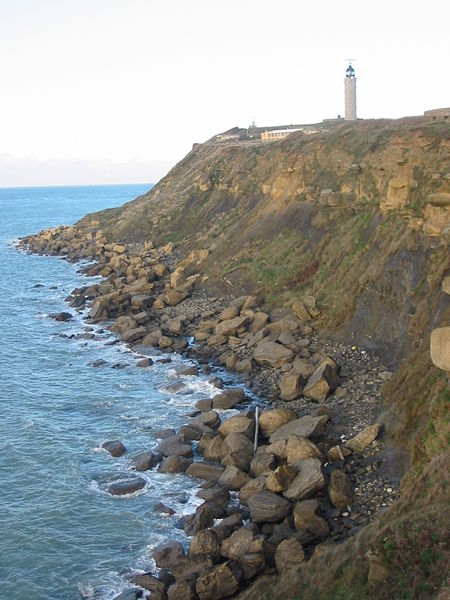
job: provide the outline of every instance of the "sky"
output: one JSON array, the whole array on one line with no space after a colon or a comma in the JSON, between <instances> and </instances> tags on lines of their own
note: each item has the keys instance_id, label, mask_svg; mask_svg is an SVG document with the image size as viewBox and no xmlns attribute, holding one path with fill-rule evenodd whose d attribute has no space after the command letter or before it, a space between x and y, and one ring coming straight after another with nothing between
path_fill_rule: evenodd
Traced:
<instances>
[{"instance_id":1,"label":"sky","mask_svg":"<svg viewBox=\"0 0 450 600\"><path fill-rule=\"evenodd\" d=\"M448 31L450 4L445 0L380 0L375 1L347 0L111 0L0 0L0 187L17 186L141 182L156 182L191 149L193 142L201 142L234 126L247 127L254 120L258 126L316 122L344 113L344 75L350 57L356 70L358 118L392 118L422 114L424 110L450 105L450 83L449 72L450 38Z\"/></svg>"}]
</instances>

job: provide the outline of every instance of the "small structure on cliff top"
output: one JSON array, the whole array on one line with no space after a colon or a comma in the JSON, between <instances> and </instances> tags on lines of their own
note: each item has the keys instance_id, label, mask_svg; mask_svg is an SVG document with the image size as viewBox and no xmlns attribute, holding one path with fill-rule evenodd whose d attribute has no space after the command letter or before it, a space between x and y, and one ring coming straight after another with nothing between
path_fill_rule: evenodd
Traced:
<instances>
[{"instance_id":1,"label":"small structure on cliff top","mask_svg":"<svg viewBox=\"0 0 450 600\"><path fill-rule=\"evenodd\" d=\"M355 72L350 62L348 67L346 70L346 76L344 81L345 85L345 120L357 120L356 111L356 79Z\"/></svg>"}]
</instances>

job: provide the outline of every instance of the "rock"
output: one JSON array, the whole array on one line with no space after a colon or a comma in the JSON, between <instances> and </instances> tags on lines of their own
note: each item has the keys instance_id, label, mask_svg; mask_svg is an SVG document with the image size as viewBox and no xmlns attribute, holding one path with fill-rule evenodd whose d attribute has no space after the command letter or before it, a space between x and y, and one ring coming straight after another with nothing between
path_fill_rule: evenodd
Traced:
<instances>
[{"instance_id":1,"label":"rock","mask_svg":"<svg viewBox=\"0 0 450 600\"><path fill-rule=\"evenodd\" d=\"M181 473L186 471L188 467L192 464L192 459L187 458L183 456L175 455L171 455L166 457L159 466L158 470L163 473Z\"/></svg>"},{"instance_id":2,"label":"rock","mask_svg":"<svg viewBox=\"0 0 450 600\"><path fill-rule=\"evenodd\" d=\"M152 468L155 464L155 457L152 451L148 450L149 451L144 451L139 453L132 457L132 462L133 468L137 471L146 471Z\"/></svg>"},{"instance_id":3,"label":"rock","mask_svg":"<svg viewBox=\"0 0 450 600\"><path fill-rule=\"evenodd\" d=\"M295 315L302 321L309 321L311 320L311 316L303 302L299 300L298 300L292 305L292 309Z\"/></svg>"},{"instance_id":4,"label":"rock","mask_svg":"<svg viewBox=\"0 0 450 600\"><path fill-rule=\"evenodd\" d=\"M132 588L134 589L129 589L122 592L113 598L113 600L135 600L139 598L142 598L144 592L140 589Z\"/></svg>"},{"instance_id":5,"label":"rock","mask_svg":"<svg viewBox=\"0 0 450 600\"><path fill-rule=\"evenodd\" d=\"M297 474L297 470L294 467L286 465L281 465L266 476L266 487L269 491L276 492L282 492L288 489Z\"/></svg>"},{"instance_id":6,"label":"rock","mask_svg":"<svg viewBox=\"0 0 450 600\"><path fill-rule=\"evenodd\" d=\"M309 361L299 357L296 357L293 362L292 367L293 372L294 372L301 376L306 382L315 371L315 367Z\"/></svg>"},{"instance_id":7,"label":"rock","mask_svg":"<svg viewBox=\"0 0 450 600\"><path fill-rule=\"evenodd\" d=\"M153 365L154 364L152 359L148 358L145 358L140 360L135 365L140 368L145 368Z\"/></svg>"},{"instance_id":8,"label":"rock","mask_svg":"<svg viewBox=\"0 0 450 600\"><path fill-rule=\"evenodd\" d=\"M165 348L169 348L173 345L174 341L173 339L167 336L163 335L159 338L158 343L159 347L164 349Z\"/></svg>"},{"instance_id":9,"label":"rock","mask_svg":"<svg viewBox=\"0 0 450 600\"><path fill-rule=\"evenodd\" d=\"M145 480L139 477L134 477L126 480L118 481L113 483L109 485L108 489L108 493L119 496L124 495L131 494L139 490L144 488L146 484Z\"/></svg>"},{"instance_id":10,"label":"rock","mask_svg":"<svg viewBox=\"0 0 450 600\"><path fill-rule=\"evenodd\" d=\"M215 484L214 486L203 488L198 491L196 495L200 498L210 502L210 501L214 502L225 509L229 503L230 497L230 492L224 488Z\"/></svg>"},{"instance_id":11,"label":"rock","mask_svg":"<svg viewBox=\"0 0 450 600\"><path fill-rule=\"evenodd\" d=\"M233 490L238 490L250 480L250 477L246 473L234 466L227 466L217 482L221 485L228 489Z\"/></svg>"},{"instance_id":12,"label":"rock","mask_svg":"<svg viewBox=\"0 0 450 600\"><path fill-rule=\"evenodd\" d=\"M165 457L172 456L181 456L189 458L193 456L193 453L191 444L184 444L179 441L176 437L172 437L162 441L158 446L157 450Z\"/></svg>"},{"instance_id":13,"label":"rock","mask_svg":"<svg viewBox=\"0 0 450 600\"><path fill-rule=\"evenodd\" d=\"M208 412L211 410L212 406L212 400L210 399L201 399L195 403L195 408L203 412Z\"/></svg>"},{"instance_id":14,"label":"rock","mask_svg":"<svg viewBox=\"0 0 450 600\"><path fill-rule=\"evenodd\" d=\"M213 560L217 560L219 556L219 545L216 533L208 529L203 529L197 533L191 541L189 547L189 551L188 553L190 557L195 556L204 556L202 555L210 556Z\"/></svg>"},{"instance_id":15,"label":"rock","mask_svg":"<svg viewBox=\"0 0 450 600\"><path fill-rule=\"evenodd\" d=\"M208 412L204 412L196 416L191 422L204 425L213 429L219 426L220 420L218 413L214 410Z\"/></svg>"},{"instance_id":16,"label":"rock","mask_svg":"<svg viewBox=\"0 0 450 600\"><path fill-rule=\"evenodd\" d=\"M192 463L187 469L185 473L191 476L210 481L218 482L225 469L224 467L210 464L199 462Z\"/></svg>"},{"instance_id":17,"label":"rock","mask_svg":"<svg viewBox=\"0 0 450 600\"><path fill-rule=\"evenodd\" d=\"M225 456L224 442L222 437L219 435L217 435L213 438L212 438L205 448L204 451L204 455L205 459L220 462L223 456Z\"/></svg>"},{"instance_id":18,"label":"rock","mask_svg":"<svg viewBox=\"0 0 450 600\"><path fill-rule=\"evenodd\" d=\"M305 416L287 423L276 429L270 436L270 444L280 440L288 440L290 435L294 435L298 437L310 437L315 438L321 435L325 424L329 416L323 415L315 417L311 415L305 415Z\"/></svg>"},{"instance_id":19,"label":"rock","mask_svg":"<svg viewBox=\"0 0 450 600\"><path fill-rule=\"evenodd\" d=\"M380 429L380 425L376 423L372 425L365 428L354 437L345 442L345 447L353 451L362 451L374 441L378 435Z\"/></svg>"},{"instance_id":20,"label":"rock","mask_svg":"<svg viewBox=\"0 0 450 600\"><path fill-rule=\"evenodd\" d=\"M249 333L255 334L263 329L267 323L268 319L268 315L263 312L255 312L253 319L248 328Z\"/></svg>"},{"instance_id":21,"label":"rock","mask_svg":"<svg viewBox=\"0 0 450 600\"><path fill-rule=\"evenodd\" d=\"M225 321L219 322L216 327L215 330L216 335L220 335L229 336L235 335L238 331L245 327L249 320L247 316L241 316Z\"/></svg>"},{"instance_id":22,"label":"rock","mask_svg":"<svg viewBox=\"0 0 450 600\"><path fill-rule=\"evenodd\" d=\"M160 429L153 432L153 434L154 438L159 439L167 439L172 437L175 436L175 430L171 428L166 428L168 429Z\"/></svg>"},{"instance_id":23,"label":"rock","mask_svg":"<svg viewBox=\"0 0 450 600\"><path fill-rule=\"evenodd\" d=\"M115 457L119 457L123 455L126 451L125 446L118 440L113 440L109 441L106 441L101 444L101 447L111 454L111 456Z\"/></svg>"},{"instance_id":24,"label":"rock","mask_svg":"<svg viewBox=\"0 0 450 600\"><path fill-rule=\"evenodd\" d=\"M290 569L297 569L301 563L305 560L305 558L302 546L298 540L294 538L290 538L282 541L278 546L275 555L275 561L277 570L280 576L281 575Z\"/></svg>"},{"instance_id":25,"label":"rock","mask_svg":"<svg viewBox=\"0 0 450 600\"><path fill-rule=\"evenodd\" d=\"M121 334L121 340L125 343L131 343L138 340L142 338L147 335L147 330L143 325L134 329L128 330Z\"/></svg>"},{"instance_id":26,"label":"rock","mask_svg":"<svg viewBox=\"0 0 450 600\"><path fill-rule=\"evenodd\" d=\"M167 290L164 296L164 302L169 306L176 306L188 296L184 290L177 290L171 289Z\"/></svg>"},{"instance_id":27,"label":"rock","mask_svg":"<svg viewBox=\"0 0 450 600\"><path fill-rule=\"evenodd\" d=\"M232 595L238 590L240 581L242 577L242 573L237 564L232 561L229 561L214 568L210 571L200 576L196 581L196 591L200 600L218 600Z\"/></svg>"},{"instance_id":28,"label":"rock","mask_svg":"<svg viewBox=\"0 0 450 600\"><path fill-rule=\"evenodd\" d=\"M286 447L287 463L293 463L299 460L310 457L321 459L322 455L317 446L307 438L294 435L290 435Z\"/></svg>"},{"instance_id":29,"label":"rock","mask_svg":"<svg viewBox=\"0 0 450 600\"><path fill-rule=\"evenodd\" d=\"M218 430L221 435L225 437L232 433L241 433L253 441L254 433L254 420L242 414L238 414L223 421Z\"/></svg>"},{"instance_id":30,"label":"rock","mask_svg":"<svg viewBox=\"0 0 450 600\"><path fill-rule=\"evenodd\" d=\"M430 352L433 363L436 367L445 371L450 372L450 327L440 327L432 331L430 341Z\"/></svg>"},{"instance_id":31,"label":"rock","mask_svg":"<svg viewBox=\"0 0 450 600\"><path fill-rule=\"evenodd\" d=\"M248 460L249 466L253 456L253 444L248 437L241 433L235 432L231 432L224 440L224 451L230 453L240 453L245 456Z\"/></svg>"},{"instance_id":32,"label":"rock","mask_svg":"<svg viewBox=\"0 0 450 600\"><path fill-rule=\"evenodd\" d=\"M259 425L261 433L263 436L267 437L277 430L283 425L297 419L297 414L292 410L288 408L276 408L274 409L262 411L259 421Z\"/></svg>"},{"instance_id":33,"label":"rock","mask_svg":"<svg viewBox=\"0 0 450 600\"><path fill-rule=\"evenodd\" d=\"M245 485L240 488L239 495L239 500L242 504L247 505L249 499L252 495L265 489L266 480L264 476L261 476L256 478L249 480Z\"/></svg>"},{"instance_id":34,"label":"rock","mask_svg":"<svg viewBox=\"0 0 450 600\"><path fill-rule=\"evenodd\" d=\"M214 396L212 400L212 405L213 409L220 409L224 410L233 408L236 405L246 400L246 396L244 391L239 388L234 389L228 389Z\"/></svg>"},{"instance_id":35,"label":"rock","mask_svg":"<svg viewBox=\"0 0 450 600\"><path fill-rule=\"evenodd\" d=\"M243 579L247 581L254 578L255 576L263 571L266 565L265 556L261 553L248 553L243 555L238 558L238 563L242 571L243 575Z\"/></svg>"},{"instance_id":36,"label":"rock","mask_svg":"<svg viewBox=\"0 0 450 600\"><path fill-rule=\"evenodd\" d=\"M240 311L239 311L238 307L234 306L230 306L222 310L222 311L219 316L219 321L227 321L233 319L238 316Z\"/></svg>"},{"instance_id":37,"label":"rock","mask_svg":"<svg viewBox=\"0 0 450 600\"><path fill-rule=\"evenodd\" d=\"M153 512L156 512L162 514L174 515L175 514L175 510L161 502L157 502L153 507Z\"/></svg>"},{"instance_id":38,"label":"rock","mask_svg":"<svg viewBox=\"0 0 450 600\"><path fill-rule=\"evenodd\" d=\"M280 385L280 396L282 400L289 401L293 400L297 398L301 395L303 388L303 380L302 376L296 373L288 373L281 378Z\"/></svg>"},{"instance_id":39,"label":"rock","mask_svg":"<svg viewBox=\"0 0 450 600\"><path fill-rule=\"evenodd\" d=\"M275 442L266 446L266 451L269 453L282 460L286 460L287 456L287 444L286 440L279 440Z\"/></svg>"},{"instance_id":40,"label":"rock","mask_svg":"<svg viewBox=\"0 0 450 600\"><path fill-rule=\"evenodd\" d=\"M344 472L336 468L330 475L328 490L329 497L333 505L337 508L341 510L351 505L353 498L353 491L350 482Z\"/></svg>"},{"instance_id":41,"label":"rock","mask_svg":"<svg viewBox=\"0 0 450 600\"><path fill-rule=\"evenodd\" d=\"M275 466L275 457L271 454L267 452L258 452L251 461L250 468L250 473L253 477L257 478L270 472Z\"/></svg>"},{"instance_id":42,"label":"rock","mask_svg":"<svg viewBox=\"0 0 450 600\"><path fill-rule=\"evenodd\" d=\"M314 372L308 380L303 390L303 395L308 398L318 402L323 402L330 393L335 390L339 383L339 379L337 373L337 363L329 357L327 357L321 361Z\"/></svg>"},{"instance_id":43,"label":"rock","mask_svg":"<svg viewBox=\"0 0 450 600\"><path fill-rule=\"evenodd\" d=\"M194 535L200 531L207 528L212 526L214 522L214 516L212 508L208 502L205 502L197 508L194 517L193 521L187 529L185 526L185 530L188 535Z\"/></svg>"},{"instance_id":44,"label":"rock","mask_svg":"<svg viewBox=\"0 0 450 600\"><path fill-rule=\"evenodd\" d=\"M182 546L180 542L172 541L160 545L153 549L152 556L158 568L169 568L180 561L184 558L184 551Z\"/></svg>"},{"instance_id":45,"label":"rock","mask_svg":"<svg viewBox=\"0 0 450 600\"><path fill-rule=\"evenodd\" d=\"M50 317L56 321L61 322L65 322L73 319L72 313L64 312L65 311L57 313L50 314Z\"/></svg>"},{"instance_id":46,"label":"rock","mask_svg":"<svg viewBox=\"0 0 450 600\"><path fill-rule=\"evenodd\" d=\"M291 505L289 501L274 493L269 491L262 491L254 494L248 499L248 503L252 521L256 523L265 523L278 522L284 519L289 513L291 509Z\"/></svg>"},{"instance_id":47,"label":"rock","mask_svg":"<svg viewBox=\"0 0 450 600\"><path fill-rule=\"evenodd\" d=\"M293 356L293 352L280 344L275 342L260 342L254 350L254 361L260 366L269 366L274 368L278 368L287 363L290 362Z\"/></svg>"},{"instance_id":48,"label":"rock","mask_svg":"<svg viewBox=\"0 0 450 600\"><path fill-rule=\"evenodd\" d=\"M253 532L247 528L243 527L233 532L231 536L223 541L220 550L221 555L226 558L232 559L236 559L248 552L253 541Z\"/></svg>"},{"instance_id":49,"label":"rock","mask_svg":"<svg viewBox=\"0 0 450 600\"><path fill-rule=\"evenodd\" d=\"M314 458L306 458L296 462L299 468L299 472L287 490L282 494L290 500L299 500L307 498L312 495L317 491L324 487L325 482L321 467L321 460Z\"/></svg>"},{"instance_id":50,"label":"rock","mask_svg":"<svg viewBox=\"0 0 450 600\"><path fill-rule=\"evenodd\" d=\"M449 295L450 295L450 275L448 275L444 277L441 284L441 288L443 292Z\"/></svg>"},{"instance_id":51,"label":"rock","mask_svg":"<svg viewBox=\"0 0 450 600\"><path fill-rule=\"evenodd\" d=\"M167 596L168 600L195 600L196 596L194 588L194 582L187 580L181 580L174 583L168 588L167 592Z\"/></svg>"},{"instance_id":52,"label":"rock","mask_svg":"<svg viewBox=\"0 0 450 600\"><path fill-rule=\"evenodd\" d=\"M165 584L149 573L145 573L147 574L142 574L133 576L130 580L133 584L141 587L151 592L151 596L152 600L165 600L166 598L165 588L166 588Z\"/></svg>"},{"instance_id":53,"label":"rock","mask_svg":"<svg viewBox=\"0 0 450 600\"><path fill-rule=\"evenodd\" d=\"M237 361L234 367L234 370L238 373L246 373L248 374L252 372L253 368L253 367L252 363L250 359L244 359L240 361Z\"/></svg>"},{"instance_id":54,"label":"rock","mask_svg":"<svg viewBox=\"0 0 450 600\"><path fill-rule=\"evenodd\" d=\"M319 503L317 499L310 499L297 502L294 507L293 514L294 518L294 522L296 530L300 530L307 529L310 521L316 516L315 513L319 507Z\"/></svg>"},{"instance_id":55,"label":"rock","mask_svg":"<svg viewBox=\"0 0 450 600\"><path fill-rule=\"evenodd\" d=\"M343 446L335 445L328 450L327 455L329 462L336 462L341 460L344 461L346 457L351 454L351 450Z\"/></svg>"}]
</instances>

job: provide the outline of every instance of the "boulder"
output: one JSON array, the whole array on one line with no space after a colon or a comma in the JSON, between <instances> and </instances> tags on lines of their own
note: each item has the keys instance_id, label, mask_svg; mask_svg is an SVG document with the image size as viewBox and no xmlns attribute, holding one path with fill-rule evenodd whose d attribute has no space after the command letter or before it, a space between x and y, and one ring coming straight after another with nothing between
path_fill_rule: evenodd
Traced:
<instances>
[{"instance_id":1,"label":"boulder","mask_svg":"<svg viewBox=\"0 0 450 600\"><path fill-rule=\"evenodd\" d=\"M177 455L170 455L163 460L159 466L158 470L163 473L181 473L186 471L188 467L192 464L192 459L183 456Z\"/></svg>"},{"instance_id":2,"label":"boulder","mask_svg":"<svg viewBox=\"0 0 450 600\"><path fill-rule=\"evenodd\" d=\"M330 393L335 390L339 384L339 380L337 372L338 368L337 363L329 357L325 357L319 364L314 372L308 380L303 390L303 395L312 400L319 402L323 402Z\"/></svg>"},{"instance_id":3,"label":"boulder","mask_svg":"<svg viewBox=\"0 0 450 600\"><path fill-rule=\"evenodd\" d=\"M224 321L218 323L215 329L216 335L220 335L229 336L235 335L238 331L245 327L249 321L249 318L245 316L240 316L238 317Z\"/></svg>"},{"instance_id":4,"label":"boulder","mask_svg":"<svg viewBox=\"0 0 450 600\"><path fill-rule=\"evenodd\" d=\"M294 522L295 527L299 535L299 539L302 543L306 544L326 538L329 534L329 529L327 523L319 516L315 514L319 506L317 499L308 499L296 503L293 510Z\"/></svg>"},{"instance_id":5,"label":"boulder","mask_svg":"<svg viewBox=\"0 0 450 600\"><path fill-rule=\"evenodd\" d=\"M143 593L142 589L132 588L134 589L128 589L122 592L113 598L113 600L135 600L139 598L142 598L143 594Z\"/></svg>"},{"instance_id":6,"label":"boulder","mask_svg":"<svg viewBox=\"0 0 450 600\"><path fill-rule=\"evenodd\" d=\"M380 425L376 423L365 428L354 437L345 442L345 447L353 451L362 451L374 441L378 435L380 429Z\"/></svg>"},{"instance_id":7,"label":"boulder","mask_svg":"<svg viewBox=\"0 0 450 600\"><path fill-rule=\"evenodd\" d=\"M165 589L166 587L163 581L161 581L149 573L134 575L130 580L131 583L138 586L143 588L151 592L151 596L152 600L165 600L166 596Z\"/></svg>"},{"instance_id":8,"label":"boulder","mask_svg":"<svg viewBox=\"0 0 450 600\"><path fill-rule=\"evenodd\" d=\"M225 454L224 443L223 438L219 435L217 435L211 439L205 448L203 452L205 459L220 462Z\"/></svg>"},{"instance_id":9,"label":"boulder","mask_svg":"<svg viewBox=\"0 0 450 600\"><path fill-rule=\"evenodd\" d=\"M143 325L134 329L124 331L121 335L121 340L125 343L131 343L136 341L142 338L147 335L147 330Z\"/></svg>"},{"instance_id":10,"label":"boulder","mask_svg":"<svg viewBox=\"0 0 450 600\"><path fill-rule=\"evenodd\" d=\"M213 507L207 502L205 502L196 509L193 520L187 526L185 525L184 529L188 535L194 535L200 531L212 526L214 522L214 518Z\"/></svg>"},{"instance_id":11,"label":"boulder","mask_svg":"<svg viewBox=\"0 0 450 600\"><path fill-rule=\"evenodd\" d=\"M192 423L201 424L213 429L219 426L220 420L218 413L214 410L206 412L204 412L198 415L192 419Z\"/></svg>"},{"instance_id":12,"label":"boulder","mask_svg":"<svg viewBox=\"0 0 450 600\"><path fill-rule=\"evenodd\" d=\"M243 579L247 581L253 578L264 570L266 563L264 554L258 553L252 552L254 553L248 553L243 555L238 558L238 563L242 571L243 575Z\"/></svg>"},{"instance_id":13,"label":"boulder","mask_svg":"<svg viewBox=\"0 0 450 600\"><path fill-rule=\"evenodd\" d=\"M299 319L302 321L309 321L311 320L311 316L303 301L298 300L292 305L292 309L294 313L297 317Z\"/></svg>"},{"instance_id":14,"label":"boulder","mask_svg":"<svg viewBox=\"0 0 450 600\"><path fill-rule=\"evenodd\" d=\"M199 490L196 495L200 498L210 502L214 502L225 509L229 503L230 497L230 492L224 488L217 485L213 485Z\"/></svg>"},{"instance_id":15,"label":"boulder","mask_svg":"<svg viewBox=\"0 0 450 600\"><path fill-rule=\"evenodd\" d=\"M132 462L133 468L137 471L146 471L152 468L155 464L156 460L154 455L152 451L148 450L137 454L132 457Z\"/></svg>"},{"instance_id":16,"label":"boulder","mask_svg":"<svg viewBox=\"0 0 450 600\"><path fill-rule=\"evenodd\" d=\"M250 480L250 477L245 472L234 466L227 466L217 482L221 485L228 489L233 490L238 490Z\"/></svg>"},{"instance_id":17,"label":"boulder","mask_svg":"<svg viewBox=\"0 0 450 600\"><path fill-rule=\"evenodd\" d=\"M323 430L324 426L328 419L328 416L322 415L315 417L311 415L305 415L305 416L287 423L276 429L270 436L270 444L280 440L288 440L290 435L294 435L298 437L310 437L315 438L320 436Z\"/></svg>"},{"instance_id":18,"label":"boulder","mask_svg":"<svg viewBox=\"0 0 450 600\"><path fill-rule=\"evenodd\" d=\"M171 566L170 571L177 581L192 581L202 573L206 572L214 566L210 557L204 556L197 556L195 557L189 557L185 558Z\"/></svg>"},{"instance_id":19,"label":"boulder","mask_svg":"<svg viewBox=\"0 0 450 600\"><path fill-rule=\"evenodd\" d=\"M346 508L352 504L353 496L353 490L349 480L343 471L336 469L330 475L328 489L328 493L330 500L334 506L340 510Z\"/></svg>"},{"instance_id":20,"label":"boulder","mask_svg":"<svg viewBox=\"0 0 450 600\"><path fill-rule=\"evenodd\" d=\"M194 586L194 582L187 580L181 580L177 581L170 586L167 591L167 596L168 600L194 600L196 597Z\"/></svg>"},{"instance_id":21,"label":"boulder","mask_svg":"<svg viewBox=\"0 0 450 600\"><path fill-rule=\"evenodd\" d=\"M296 373L302 377L306 382L314 372L315 368L313 364L304 358L296 357L293 362L292 367L292 371Z\"/></svg>"},{"instance_id":22,"label":"boulder","mask_svg":"<svg viewBox=\"0 0 450 600\"><path fill-rule=\"evenodd\" d=\"M269 366L274 368L278 368L292 360L293 352L277 342L260 342L254 350L254 361L260 366Z\"/></svg>"},{"instance_id":23,"label":"boulder","mask_svg":"<svg viewBox=\"0 0 450 600\"><path fill-rule=\"evenodd\" d=\"M136 322L131 316L123 315L116 318L113 325L111 327L111 331L121 334L127 330L131 330L136 328Z\"/></svg>"},{"instance_id":24,"label":"boulder","mask_svg":"<svg viewBox=\"0 0 450 600\"><path fill-rule=\"evenodd\" d=\"M180 542L172 541L160 545L154 548L152 552L152 556L158 568L169 568L180 561L184 558L184 551L182 546Z\"/></svg>"},{"instance_id":25,"label":"boulder","mask_svg":"<svg viewBox=\"0 0 450 600\"><path fill-rule=\"evenodd\" d=\"M246 400L246 396L244 391L239 388L234 389L229 389L225 390L218 394L213 397L212 401L212 405L213 409L219 409L224 410L233 408L236 405Z\"/></svg>"},{"instance_id":26,"label":"boulder","mask_svg":"<svg viewBox=\"0 0 450 600\"><path fill-rule=\"evenodd\" d=\"M301 544L296 538L290 538L282 541L278 546L275 555L275 562L278 573L280 575L291 569L298 569L299 565L305 560L304 552Z\"/></svg>"},{"instance_id":27,"label":"boulder","mask_svg":"<svg viewBox=\"0 0 450 600\"><path fill-rule=\"evenodd\" d=\"M244 415L240 414L224 420L220 426L218 430L221 435L225 437L232 433L241 433L253 441L254 433L254 420Z\"/></svg>"},{"instance_id":28,"label":"boulder","mask_svg":"<svg viewBox=\"0 0 450 600\"><path fill-rule=\"evenodd\" d=\"M445 371L450 372L450 327L440 327L432 331L430 341L430 352L432 361L435 366Z\"/></svg>"},{"instance_id":29,"label":"boulder","mask_svg":"<svg viewBox=\"0 0 450 600\"><path fill-rule=\"evenodd\" d=\"M146 484L145 480L139 477L133 477L125 480L117 481L109 485L107 492L112 495L119 496L131 494L139 490L144 488Z\"/></svg>"},{"instance_id":30,"label":"boulder","mask_svg":"<svg viewBox=\"0 0 450 600\"><path fill-rule=\"evenodd\" d=\"M152 359L150 358L146 358L139 360L136 364L137 367L142 368L146 368L153 365L154 364Z\"/></svg>"},{"instance_id":31,"label":"boulder","mask_svg":"<svg viewBox=\"0 0 450 600\"><path fill-rule=\"evenodd\" d=\"M251 461L250 468L250 474L256 478L262 475L269 473L275 466L275 456L267 452L258 452Z\"/></svg>"},{"instance_id":32,"label":"boulder","mask_svg":"<svg viewBox=\"0 0 450 600\"><path fill-rule=\"evenodd\" d=\"M217 560L219 556L219 545L216 533L208 529L203 529L198 532L190 542L188 554L190 557L195 556L210 556L213 560Z\"/></svg>"},{"instance_id":33,"label":"boulder","mask_svg":"<svg viewBox=\"0 0 450 600\"><path fill-rule=\"evenodd\" d=\"M264 490L251 495L248 500L248 504L250 511L252 521L256 523L266 523L278 522L284 519L289 513L291 509L291 505L289 501L272 492Z\"/></svg>"},{"instance_id":34,"label":"boulder","mask_svg":"<svg viewBox=\"0 0 450 600\"><path fill-rule=\"evenodd\" d=\"M219 316L219 321L227 321L236 318L239 314L239 308L232 305L222 310Z\"/></svg>"},{"instance_id":35,"label":"boulder","mask_svg":"<svg viewBox=\"0 0 450 600\"><path fill-rule=\"evenodd\" d=\"M274 409L262 411L259 421L259 425L261 433L263 436L267 437L277 430L283 425L297 419L297 414L292 409L286 408L276 408Z\"/></svg>"},{"instance_id":36,"label":"boulder","mask_svg":"<svg viewBox=\"0 0 450 600\"><path fill-rule=\"evenodd\" d=\"M61 322L63 322L68 321L73 319L73 315L70 313L66 312L62 312L50 314L50 317L56 321Z\"/></svg>"},{"instance_id":37,"label":"boulder","mask_svg":"<svg viewBox=\"0 0 450 600\"><path fill-rule=\"evenodd\" d=\"M122 442L118 440L109 440L111 441L106 441L101 444L101 447L114 457L119 457L123 455L126 451L126 449Z\"/></svg>"},{"instance_id":38,"label":"boulder","mask_svg":"<svg viewBox=\"0 0 450 600\"><path fill-rule=\"evenodd\" d=\"M293 400L297 398L301 395L303 388L303 380L302 376L297 373L293 372L294 373L288 373L281 378L280 385L280 396L282 400L289 401Z\"/></svg>"},{"instance_id":39,"label":"boulder","mask_svg":"<svg viewBox=\"0 0 450 600\"><path fill-rule=\"evenodd\" d=\"M169 306L176 306L188 296L184 290L177 290L171 289L166 291L164 295L164 302Z\"/></svg>"},{"instance_id":40,"label":"boulder","mask_svg":"<svg viewBox=\"0 0 450 600\"><path fill-rule=\"evenodd\" d=\"M229 561L214 568L208 572L199 576L196 582L195 588L200 600L218 600L232 595L238 590L240 581L242 577L242 573L237 564L232 561Z\"/></svg>"},{"instance_id":41,"label":"boulder","mask_svg":"<svg viewBox=\"0 0 450 600\"><path fill-rule=\"evenodd\" d=\"M332 463L338 461L344 461L346 457L351 454L351 450L343 446L335 445L328 450L327 455L328 460Z\"/></svg>"},{"instance_id":42,"label":"boulder","mask_svg":"<svg viewBox=\"0 0 450 600\"><path fill-rule=\"evenodd\" d=\"M266 487L269 491L276 492L282 492L287 490L296 476L297 472L296 468L291 466L285 465L281 465L266 476Z\"/></svg>"},{"instance_id":43,"label":"boulder","mask_svg":"<svg viewBox=\"0 0 450 600\"><path fill-rule=\"evenodd\" d=\"M290 435L287 442L286 451L287 463L293 463L299 460L310 457L321 459L322 455L317 446L307 438L294 435Z\"/></svg>"},{"instance_id":44,"label":"boulder","mask_svg":"<svg viewBox=\"0 0 450 600\"><path fill-rule=\"evenodd\" d=\"M314 458L306 458L297 462L296 465L299 469L299 472L287 490L282 494L290 500L299 500L308 498L316 492L324 487L325 482L321 467L321 460Z\"/></svg>"},{"instance_id":45,"label":"boulder","mask_svg":"<svg viewBox=\"0 0 450 600\"><path fill-rule=\"evenodd\" d=\"M243 527L239 528L232 535L223 541L220 550L222 556L229 559L236 559L248 552L253 541L253 533L250 529Z\"/></svg>"},{"instance_id":46,"label":"boulder","mask_svg":"<svg viewBox=\"0 0 450 600\"><path fill-rule=\"evenodd\" d=\"M172 437L162 441L158 446L157 450L165 457L172 456L181 456L189 458L193 456L193 453L191 444L184 444L180 442L180 440L175 437Z\"/></svg>"},{"instance_id":47,"label":"boulder","mask_svg":"<svg viewBox=\"0 0 450 600\"><path fill-rule=\"evenodd\" d=\"M200 462L192 463L187 469L185 473L191 476L210 481L218 482L225 469L223 466L218 466Z\"/></svg>"},{"instance_id":48,"label":"boulder","mask_svg":"<svg viewBox=\"0 0 450 600\"><path fill-rule=\"evenodd\" d=\"M253 317L253 319L248 328L249 333L253 334L258 332L262 330L266 326L268 319L268 315L263 312L256 312Z\"/></svg>"},{"instance_id":49,"label":"boulder","mask_svg":"<svg viewBox=\"0 0 450 600\"><path fill-rule=\"evenodd\" d=\"M279 440L265 447L267 452L282 460L286 460L287 456L287 444L286 440Z\"/></svg>"},{"instance_id":50,"label":"boulder","mask_svg":"<svg viewBox=\"0 0 450 600\"><path fill-rule=\"evenodd\" d=\"M265 489L265 484L266 480L264 476L262 476L249 480L245 485L240 488L239 495L239 500L241 504L247 505L249 499L252 495Z\"/></svg>"}]
</instances>

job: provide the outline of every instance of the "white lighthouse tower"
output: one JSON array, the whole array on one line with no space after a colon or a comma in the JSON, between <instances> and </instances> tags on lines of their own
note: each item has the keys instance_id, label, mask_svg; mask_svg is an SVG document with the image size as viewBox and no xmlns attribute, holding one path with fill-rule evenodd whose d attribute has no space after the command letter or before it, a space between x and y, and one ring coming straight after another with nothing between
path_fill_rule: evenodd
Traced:
<instances>
[{"instance_id":1,"label":"white lighthouse tower","mask_svg":"<svg viewBox=\"0 0 450 600\"><path fill-rule=\"evenodd\" d=\"M356 81L355 72L350 62L349 66L346 70L345 85L345 120L357 120L356 111Z\"/></svg>"}]
</instances>

